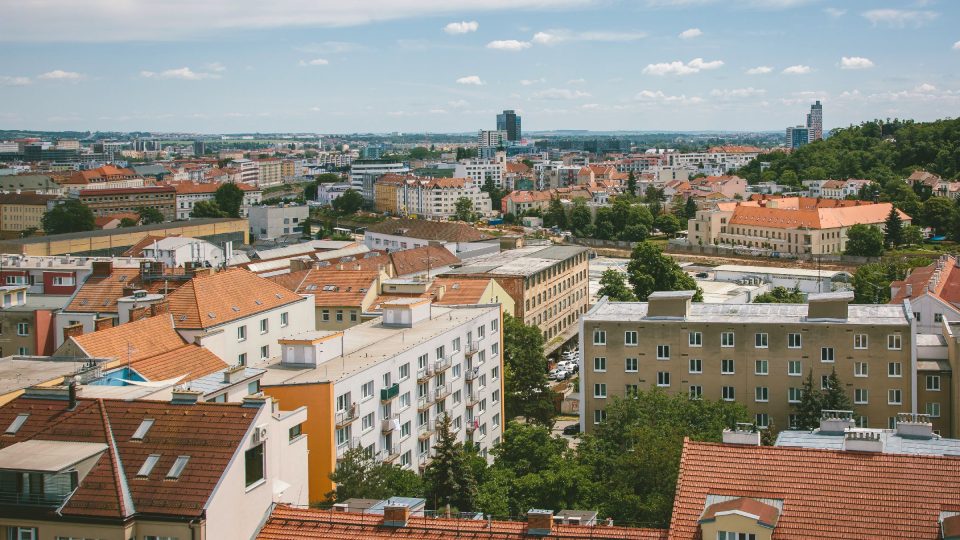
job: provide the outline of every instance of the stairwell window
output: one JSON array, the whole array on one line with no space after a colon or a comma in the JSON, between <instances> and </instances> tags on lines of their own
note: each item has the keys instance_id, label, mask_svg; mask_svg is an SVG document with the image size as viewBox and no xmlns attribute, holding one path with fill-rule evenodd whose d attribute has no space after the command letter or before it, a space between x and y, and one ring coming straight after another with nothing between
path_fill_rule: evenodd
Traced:
<instances>
[{"instance_id":1,"label":"stairwell window","mask_svg":"<svg viewBox=\"0 0 960 540\"><path fill-rule=\"evenodd\" d=\"M657 345L657 360L670 360L670 345Z\"/></svg>"},{"instance_id":2,"label":"stairwell window","mask_svg":"<svg viewBox=\"0 0 960 540\"><path fill-rule=\"evenodd\" d=\"M855 362L855 377L868 377L868 362Z\"/></svg>"},{"instance_id":3,"label":"stairwell window","mask_svg":"<svg viewBox=\"0 0 960 540\"><path fill-rule=\"evenodd\" d=\"M607 396L606 388L606 384L602 383L595 383L594 388L594 398L606 398Z\"/></svg>"},{"instance_id":4,"label":"stairwell window","mask_svg":"<svg viewBox=\"0 0 960 540\"><path fill-rule=\"evenodd\" d=\"M594 357L594 372L606 372L606 357Z\"/></svg>"},{"instance_id":5,"label":"stairwell window","mask_svg":"<svg viewBox=\"0 0 960 540\"><path fill-rule=\"evenodd\" d=\"M869 398L869 394L868 389L861 389L859 388L854 390L854 404L868 404Z\"/></svg>"},{"instance_id":6,"label":"stairwell window","mask_svg":"<svg viewBox=\"0 0 960 540\"><path fill-rule=\"evenodd\" d=\"M768 360L755 360L755 375L768 375Z\"/></svg>"},{"instance_id":7,"label":"stairwell window","mask_svg":"<svg viewBox=\"0 0 960 540\"><path fill-rule=\"evenodd\" d=\"M898 405L902 404L902 398L900 389L888 389L888 405Z\"/></svg>"},{"instance_id":8,"label":"stairwell window","mask_svg":"<svg viewBox=\"0 0 960 540\"><path fill-rule=\"evenodd\" d=\"M727 375L736 373L735 372L734 360L730 359L721 359L721 374Z\"/></svg>"},{"instance_id":9,"label":"stairwell window","mask_svg":"<svg viewBox=\"0 0 960 540\"><path fill-rule=\"evenodd\" d=\"M927 375L926 378L926 389L929 391L940 391L941 387L939 375Z\"/></svg>"},{"instance_id":10,"label":"stairwell window","mask_svg":"<svg viewBox=\"0 0 960 540\"><path fill-rule=\"evenodd\" d=\"M688 342L690 347L702 347L702 332L689 332L688 337Z\"/></svg>"},{"instance_id":11,"label":"stairwell window","mask_svg":"<svg viewBox=\"0 0 960 540\"><path fill-rule=\"evenodd\" d=\"M925 409L926 414L933 418L936 418L940 417L940 404L936 402L931 402L926 404Z\"/></svg>"},{"instance_id":12,"label":"stairwell window","mask_svg":"<svg viewBox=\"0 0 960 540\"><path fill-rule=\"evenodd\" d=\"M625 372L638 372L638 358L625 358Z\"/></svg>"},{"instance_id":13,"label":"stairwell window","mask_svg":"<svg viewBox=\"0 0 960 540\"><path fill-rule=\"evenodd\" d=\"M690 359L689 362L689 370L688 370L690 374L702 374L702 359Z\"/></svg>"},{"instance_id":14,"label":"stairwell window","mask_svg":"<svg viewBox=\"0 0 960 540\"><path fill-rule=\"evenodd\" d=\"M755 387L755 402L768 402L768 387Z\"/></svg>"}]
</instances>

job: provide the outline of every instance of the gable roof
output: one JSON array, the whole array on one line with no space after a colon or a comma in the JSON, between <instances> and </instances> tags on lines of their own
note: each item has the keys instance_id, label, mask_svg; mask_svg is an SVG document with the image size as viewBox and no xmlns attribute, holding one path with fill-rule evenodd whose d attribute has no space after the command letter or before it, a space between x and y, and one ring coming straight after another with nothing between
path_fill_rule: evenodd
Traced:
<instances>
[{"instance_id":1,"label":"gable roof","mask_svg":"<svg viewBox=\"0 0 960 540\"><path fill-rule=\"evenodd\" d=\"M789 199L779 199L785 203L775 207L752 204L738 204L728 222L733 225L739 225L791 229L803 228L820 229L847 227L857 224L880 224L884 223L892 207L891 203L861 204L854 205L818 203L815 207L809 207L805 201L799 201L799 207ZM903 220L912 219L901 211L897 210Z\"/></svg>"},{"instance_id":2,"label":"gable roof","mask_svg":"<svg viewBox=\"0 0 960 540\"><path fill-rule=\"evenodd\" d=\"M228 368L228 364L214 354L210 350L195 344L182 344L180 347L133 362L130 367L149 381L161 381L178 377L183 377L182 381L191 381Z\"/></svg>"},{"instance_id":3,"label":"gable roof","mask_svg":"<svg viewBox=\"0 0 960 540\"><path fill-rule=\"evenodd\" d=\"M445 248L433 245L392 252L388 254L396 275L400 276L423 272L442 267L458 264L462 261Z\"/></svg>"},{"instance_id":4,"label":"gable roof","mask_svg":"<svg viewBox=\"0 0 960 540\"><path fill-rule=\"evenodd\" d=\"M282 286L242 268L232 268L213 274L196 276L168 296L169 306L176 327L192 329L209 328L299 301L303 298Z\"/></svg>"},{"instance_id":5,"label":"gable roof","mask_svg":"<svg viewBox=\"0 0 960 540\"><path fill-rule=\"evenodd\" d=\"M440 286L444 286L444 294L442 299L435 301L435 303L445 305L462 305L477 304L483 295L494 280L492 278L488 280L480 279L460 279L448 277L442 277L434 280L434 281L429 291L435 295Z\"/></svg>"},{"instance_id":6,"label":"gable roof","mask_svg":"<svg viewBox=\"0 0 960 540\"><path fill-rule=\"evenodd\" d=\"M938 538L940 511L960 511L960 459L948 457L823 450L805 448L728 445L685 440L670 529L670 539L693 540L700 537L698 521L705 509L708 495L779 499L783 501L779 519L772 534L774 540L810 538L836 539L861 538Z\"/></svg>"},{"instance_id":7,"label":"gable roof","mask_svg":"<svg viewBox=\"0 0 960 540\"><path fill-rule=\"evenodd\" d=\"M313 509L299 509L284 505L277 505L256 538L260 540L316 539L335 540L414 538L432 540L524 540L529 538L526 522L497 521L473 520L411 516L404 527L383 527L384 517L376 515ZM643 540L647 539L666 540L668 531L662 529L653 529L599 526L555 525L549 538L577 540Z\"/></svg>"},{"instance_id":8,"label":"gable roof","mask_svg":"<svg viewBox=\"0 0 960 540\"><path fill-rule=\"evenodd\" d=\"M113 358L123 362L134 362L179 348L184 345L184 341L174 328L172 318L168 313L154 316L69 338L91 357L98 358Z\"/></svg>"},{"instance_id":9,"label":"gable roof","mask_svg":"<svg viewBox=\"0 0 960 540\"><path fill-rule=\"evenodd\" d=\"M380 273L376 270L343 270L333 267L314 268L271 277L268 279L298 294L309 294L314 295L315 306L361 306L369 291L377 289L377 281Z\"/></svg>"},{"instance_id":10,"label":"gable roof","mask_svg":"<svg viewBox=\"0 0 960 540\"><path fill-rule=\"evenodd\" d=\"M90 275L78 289L64 311L69 312L110 313L117 313L117 299L123 296L123 290L125 286L129 286L140 274L140 270L136 268L114 268L110 274L105 276Z\"/></svg>"},{"instance_id":11,"label":"gable roof","mask_svg":"<svg viewBox=\"0 0 960 540\"><path fill-rule=\"evenodd\" d=\"M31 440L73 442L104 443L107 447L60 511L63 516L120 519L138 513L175 517L199 517L259 410L239 404L198 403L191 405L173 405L167 402L78 399L75 410L68 410L68 400L40 399L21 396L0 408L0 425L8 425L20 414L30 414L17 434L0 437L0 449ZM164 478L175 460L182 455L191 456L179 478L174 480ZM143 478L136 476L147 456L158 453L161 457L149 476ZM132 435L147 417L155 422L141 442L131 440Z\"/></svg>"},{"instance_id":12,"label":"gable roof","mask_svg":"<svg viewBox=\"0 0 960 540\"><path fill-rule=\"evenodd\" d=\"M958 261L954 256L944 255L941 259L927 266L913 268L904 280L892 282L891 287L896 289L896 293L892 295L890 303L902 304L904 299L914 300L924 295L929 294L955 306L960 305L960 268L957 267Z\"/></svg>"},{"instance_id":13,"label":"gable roof","mask_svg":"<svg viewBox=\"0 0 960 540\"><path fill-rule=\"evenodd\" d=\"M397 235L420 239L453 242L472 242L492 239L493 237L481 232L469 224L456 222L445 222L407 219L390 219L368 226L367 231L384 234Z\"/></svg>"}]
</instances>

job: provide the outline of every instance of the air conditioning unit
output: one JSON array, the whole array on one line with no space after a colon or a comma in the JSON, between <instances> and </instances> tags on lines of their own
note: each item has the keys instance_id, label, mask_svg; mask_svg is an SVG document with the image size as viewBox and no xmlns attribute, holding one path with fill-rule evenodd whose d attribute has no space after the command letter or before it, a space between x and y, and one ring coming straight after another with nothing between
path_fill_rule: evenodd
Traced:
<instances>
[{"instance_id":1,"label":"air conditioning unit","mask_svg":"<svg viewBox=\"0 0 960 540\"><path fill-rule=\"evenodd\" d=\"M253 443L258 444L267 440L268 434L268 428L264 423L255 427L253 435Z\"/></svg>"}]
</instances>

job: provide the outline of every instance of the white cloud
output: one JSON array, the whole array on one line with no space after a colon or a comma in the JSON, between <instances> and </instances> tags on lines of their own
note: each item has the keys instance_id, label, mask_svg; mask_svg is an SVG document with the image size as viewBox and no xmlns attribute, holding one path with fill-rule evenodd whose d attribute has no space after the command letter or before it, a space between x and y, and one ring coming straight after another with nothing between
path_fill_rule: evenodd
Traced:
<instances>
[{"instance_id":1,"label":"white cloud","mask_svg":"<svg viewBox=\"0 0 960 540\"><path fill-rule=\"evenodd\" d=\"M592 96L591 94L583 91L557 88L551 88L534 93L533 96L536 99L561 100L570 100L583 98Z\"/></svg>"},{"instance_id":2,"label":"white cloud","mask_svg":"<svg viewBox=\"0 0 960 540\"><path fill-rule=\"evenodd\" d=\"M31 82L28 77L18 76L0 76L0 86L25 86L30 84Z\"/></svg>"},{"instance_id":3,"label":"white cloud","mask_svg":"<svg viewBox=\"0 0 960 540\"><path fill-rule=\"evenodd\" d=\"M214 62L206 65L207 69L214 72L223 72L227 70L226 66L219 62Z\"/></svg>"},{"instance_id":4,"label":"white cloud","mask_svg":"<svg viewBox=\"0 0 960 540\"><path fill-rule=\"evenodd\" d=\"M567 29L553 29L535 33L531 40L534 43L542 45L554 45L564 42L628 42L640 40L646 37L646 33L640 32L589 31L574 32Z\"/></svg>"},{"instance_id":5,"label":"white cloud","mask_svg":"<svg viewBox=\"0 0 960 540\"><path fill-rule=\"evenodd\" d=\"M462 21L460 22L452 22L446 25L443 30L447 33L453 35L464 34L477 31L479 27L478 21Z\"/></svg>"},{"instance_id":6,"label":"white cloud","mask_svg":"<svg viewBox=\"0 0 960 540\"><path fill-rule=\"evenodd\" d=\"M84 78L83 74L77 72L65 71L60 69L47 72L42 74L37 77L38 79L49 80L77 81Z\"/></svg>"},{"instance_id":7,"label":"white cloud","mask_svg":"<svg viewBox=\"0 0 960 540\"><path fill-rule=\"evenodd\" d=\"M581 107L582 109L593 110L599 109L601 107L600 104L594 103L586 103L588 104L583 104Z\"/></svg>"},{"instance_id":8,"label":"white cloud","mask_svg":"<svg viewBox=\"0 0 960 540\"><path fill-rule=\"evenodd\" d=\"M445 109L435 108L433 109L429 109L428 112L430 114L447 114L447 112Z\"/></svg>"},{"instance_id":9,"label":"white cloud","mask_svg":"<svg viewBox=\"0 0 960 540\"><path fill-rule=\"evenodd\" d=\"M467 85L473 85L480 86L485 84L478 75L472 75L470 76L466 76L456 79L456 84Z\"/></svg>"},{"instance_id":10,"label":"white cloud","mask_svg":"<svg viewBox=\"0 0 960 540\"><path fill-rule=\"evenodd\" d=\"M582 78L578 78L576 79L572 79L567 81L567 84L584 84L587 82L586 79Z\"/></svg>"},{"instance_id":11,"label":"white cloud","mask_svg":"<svg viewBox=\"0 0 960 540\"><path fill-rule=\"evenodd\" d=\"M958 41L954 43L952 47L953 50L960 50L960 41Z\"/></svg>"},{"instance_id":12,"label":"white cloud","mask_svg":"<svg viewBox=\"0 0 960 540\"><path fill-rule=\"evenodd\" d=\"M862 13L862 16L871 22L874 26L883 25L895 28L914 27L919 27L931 22L940 15L934 11L920 10L880 9L874 9Z\"/></svg>"},{"instance_id":13,"label":"white cloud","mask_svg":"<svg viewBox=\"0 0 960 540\"><path fill-rule=\"evenodd\" d=\"M497 40L489 42L486 46L486 48L495 50L518 51L531 47L531 43L517 40Z\"/></svg>"},{"instance_id":14,"label":"white cloud","mask_svg":"<svg viewBox=\"0 0 960 540\"><path fill-rule=\"evenodd\" d=\"M544 45L551 45L563 41L557 35L545 32L537 32L532 39L533 42Z\"/></svg>"},{"instance_id":15,"label":"white cloud","mask_svg":"<svg viewBox=\"0 0 960 540\"><path fill-rule=\"evenodd\" d=\"M936 91L937 89L935 86L928 83L923 83L914 88L914 90L919 93L930 93Z\"/></svg>"},{"instance_id":16,"label":"white cloud","mask_svg":"<svg viewBox=\"0 0 960 540\"><path fill-rule=\"evenodd\" d=\"M328 65L329 61L323 58L317 58L309 60L300 60L299 63L300 66L319 66Z\"/></svg>"},{"instance_id":17,"label":"white cloud","mask_svg":"<svg viewBox=\"0 0 960 540\"><path fill-rule=\"evenodd\" d=\"M679 34L679 38L684 39L690 39L698 37L704 33L698 28L691 28L686 30L685 30Z\"/></svg>"},{"instance_id":18,"label":"white cloud","mask_svg":"<svg viewBox=\"0 0 960 540\"><path fill-rule=\"evenodd\" d=\"M634 95L634 100L645 102L653 102L678 103L694 104L701 103L703 100L699 97L688 97L685 95L668 95L659 90L655 91L643 90Z\"/></svg>"},{"instance_id":19,"label":"white cloud","mask_svg":"<svg viewBox=\"0 0 960 540\"><path fill-rule=\"evenodd\" d=\"M668 75L685 75L697 73L704 70L710 70L717 69L723 66L724 62L719 60L711 61L705 61L701 58L696 58L686 63L679 61L664 63L648 64L641 72L645 74L661 76Z\"/></svg>"},{"instance_id":20,"label":"white cloud","mask_svg":"<svg viewBox=\"0 0 960 540\"><path fill-rule=\"evenodd\" d=\"M768 74L772 72L773 68L766 66L758 66L753 68L746 70L746 74L751 75L757 75Z\"/></svg>"},{"instance_id":21,"label":"white cloud","mask_svg":"<svg viewBox=\"0 0 960 540\"><path fill-rule=\"evenodd\" d=\"M745 88L731 89L715 89L710 92L711 96L727 99L731 99L755 97L759 97L766 94L766 90L750 87Z\"/></svg>"},{"instance_id":22,"label":"white cloud","mask_svg":"<svg viewBox=\"0 0 960 540\"><path fill-rule=\"evenodd\" d=\"M834 18L838 18L841 17L847 13L847 9L842 9L830 7L823 9L825 13Z\"/></svg>"},{"instance_id":23,"label":"white cloud","mask_svg":"<svg viewBox=\"0 0 960 540\"><path fill-rule=\"evenodd\" d=\"M840 68L848 70L853 70L868 69L874 67L874 63L867 58L861 57L841 57Z\"/></svg>"},{"instance_id":24,"label":"white cloud","mask_svg":"<svg viewBox=\"0 0 960 540\"><path fill-rule=\"evenodd\" d=\"M537 84L545 83L547 81L543 78L540 78L536 79L524 79L519 82L523 86L529 86Z\"/></svg>"},{"instance_id":25,"label":"white cloud","mask_svg":"<svg viewBox=\"0 0 960 540\"><path fill-rule=\"evenodd\" d=\"M212 79L216 79L221 77L215 73L203 72L196 72L187 67L170 69L160 72L156 72L144 70L139 73L143 78L165 79L195 80Z\"/></svg>"},{"instance_id":26,"label":"white cloud","mask_svg":"<svg viewBox=\"0 0 960 540\"><path fill-rule=\"evenodd\" d=\"M461 108L466 107L470 104L465 100L460 99L462 100L456 100L450 101L447 103L450 107L455 108Z\"/></svg>"},{"instance_id":27,"label":"white cloud","mask_svg":"<svg viewBox=\"0 0 960 540\"><path fill-rule=\"evenodd\" d=\"M364 50L367 48L359 43L338 41L325 41L327 42L309 43L305 45L294 47L295 50L306 53L319 54L336 54L354 52Z\"/></svg>"},{"instance_id":28,"label":"white cloud","mask_svg":"<svg viewBox=\"0 0 960 540\"><path fill-rule=\"evenodd\" d=\"M810 73L811 69L808 65L794 65L786 68L781 72L784 74L795 75L806 74Z\"/></svg>"}]
</instances>

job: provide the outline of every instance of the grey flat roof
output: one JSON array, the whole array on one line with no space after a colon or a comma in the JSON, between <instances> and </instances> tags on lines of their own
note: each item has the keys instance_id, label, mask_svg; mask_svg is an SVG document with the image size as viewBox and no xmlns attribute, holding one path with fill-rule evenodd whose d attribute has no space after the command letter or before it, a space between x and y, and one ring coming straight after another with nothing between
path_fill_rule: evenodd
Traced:
<instances>
[{"instance_id":1,"label":"grey flat roof","mask_svg":"<svg viewBox=\"0 0 960 540\"><path fill-rule=\"evenodd\" d=\"M905 438L898 435L892 430L868 430L874 432L879 432L883 446L882 453L942 456L960 456L960 440L935 437L931 439ZM796 447L832 450L844 450L844 434L823 434L818 430L810 431L801 431L783 430L778 436L775 446Z\"/></svg>"},{"instance_id":2,"label":"grey flat roof","mask_svg":"<svg viewBox=\"0 0 960 540\"><path fill-rule=\"evenodd\" d=\"M697 322L770 324L783 323L828 324L842 324L835 320L807 320L808 305L803 304L712 304L693 302L687 320ZM846 322L857 324L896 325L909 326L902 306L885 304L850 305ZM639 302L606 302L595 306L593 311L583 317L584 321L631 321L638 322L659 320L655 318L647 318L648 303Z\"/></svg>"},{"instance_id":3,"label":"grey flat roof","mask_svg":"<svg viewBox=\"0 0 960 540\"><path fill-rule=\"evenodd\" d=\"M103 443L75 442L33 439L16 443L0 450L0 469L29 472L52 473L58 473L78 463L105 451L108 446Z\"/></svg>"},{"instance_id":4,"label":"grey flat roof","mask_svg":"<svg viewBox=\"0 0 960 540\"><path fill-rule=\"evenodd\" d=\"M0 394L4 394L46 382L65 376L73 374L90 360L85 358L29 357L8 357L0 359Z\"/></svg>"},{"instance_id":5,"label":"grey flat roof","mask_svg":"<svg viewBox=\"0 0 960 540\"><path fill-rule=\"evenodd\" d=\"M200 391L207 395L251 379L266 372L265 369L246 367L243 372L242 378L234 382L224 382L224 371L218 371L191 381L183 385L191 390Z\"/></svg>"},{"instance_id":6,"label":"grey flat roof","mask_svg":"<svg viewBox=\"0 0 960 540\"><path fill-rule=\"evenodd\" d=\"M528 276L550 267L561 261L588 250L588 248L576 246L533 246L504 251L469 259L469 263L441 274L444 275L484 274Z\"/></svg>"},{"instance_id":7,"label":"grey flat roof","mask_svg":"<svg viewBox=\"0 0 960 540\"><path fill-rule=\"evenodd\" d=\"M97 230L46 236L40 236L2 240L3 244L19 244L23 245L54 242L54 241L94 237L105 237L120 234L126 234L140 232L148 232L178 227L230 222L235 221L247 221L242 218L199 218L184 222L167 222L119 229Z\"/></svg>"},{"instance_id":8,"label":"grey flat roof","mask_svg":"<svg viewBox=\"0 0 960 540\"><path fill-rule=\"evenodd\" d=\"M845 275L849 276L850 272L823 269L818 270L798 268L778 267L764 267L758 266L725 264L717 266L711 270L715 272L734 272L752 274L777 275L785 277L794 276L817 277L831 278L838 275Z\"/></svg>"},{"instance_id":9,"label":"grey flat roof","mask_svg":"<svg viewBox=\"0 0 960 540\"><path fill-rule=\"evenodd\" d=\"M40 309L54 310L63 308L68 304L71 297L70 295L57 296L47 295L30 295L29 292L25 304L5 308L1 311L34 311Z\"/></svg>"}]
</instances>

